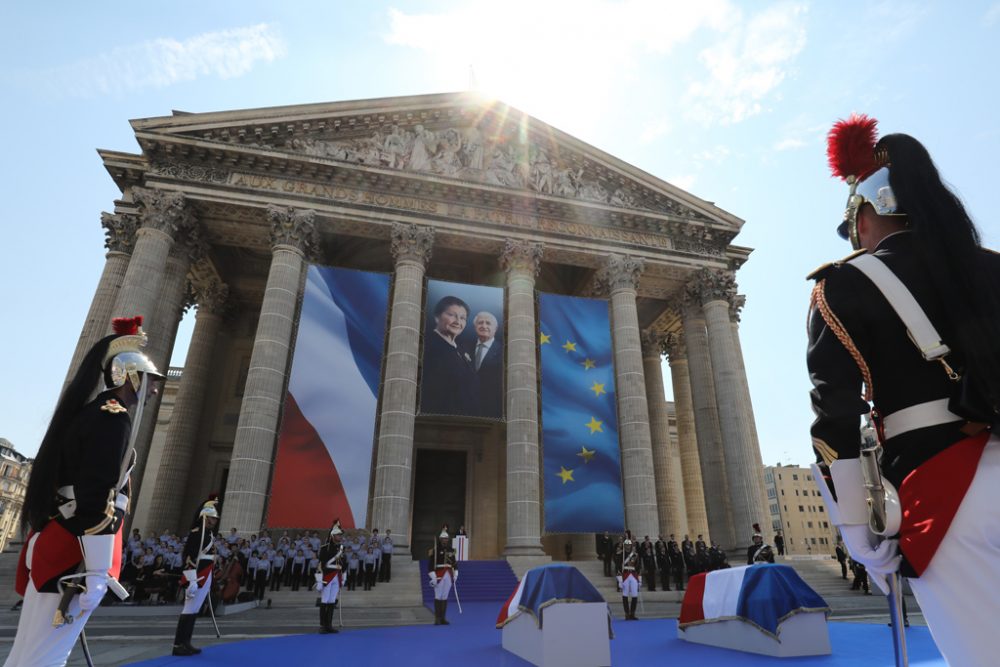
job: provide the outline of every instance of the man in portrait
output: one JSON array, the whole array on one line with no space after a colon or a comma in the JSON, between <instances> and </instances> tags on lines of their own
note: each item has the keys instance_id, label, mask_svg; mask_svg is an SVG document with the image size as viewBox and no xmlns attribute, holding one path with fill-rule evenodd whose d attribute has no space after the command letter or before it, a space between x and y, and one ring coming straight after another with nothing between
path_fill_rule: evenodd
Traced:
<instances>
[{"instance_id":1,"label":"man in portrait","mask_svg":"<svg viewBox=\"0 0 1000 667\"><path fill-rule=\"evenodd\" d=\"M503 354L502 345L496 339L498 324L497 318L491 312L481 311L474 318L473 325L477 339L472 355L479 386L480 409L479 416L494 418L500 418L503 410Z\"/></svg>"}]
</instances>

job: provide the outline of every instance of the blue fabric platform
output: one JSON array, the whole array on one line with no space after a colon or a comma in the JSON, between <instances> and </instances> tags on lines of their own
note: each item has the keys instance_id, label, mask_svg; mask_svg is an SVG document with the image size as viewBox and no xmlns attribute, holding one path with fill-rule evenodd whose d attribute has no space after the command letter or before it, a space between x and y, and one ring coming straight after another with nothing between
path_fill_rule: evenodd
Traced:
<instances>
[{"instance_id":1,"label":"blue fabric platform","mask_svg":"<svg viewBox=\"0 0 1000 667\"><path fill-rule=\"evenodd\" d=\"M205 648L201 655L181 658L168 656L135 664L149 667L169 665L239 667L315 664L323 655L339 664L369 665L396 662L413 667L440 667L444 665L462 665L520 667L531 664L501 649L501 631L495 629L498 603L470 603L464 605L464 615L449 605L449 626L428 625L347 630L335 635L302 635L237 642ZM732 667L767 665L826 667L890 667L894 664L889 629L885 624L833 623L829 625L833 656L778 659L688 643L676 638L676 620L655 619L636 622L614 621L615 640L610 641L613 665L697 664L701 667L721 666ZM912 627L907 630L910 664L916 667L946 667L927 629L922 627Z\"/></svg>"}]
</instances>

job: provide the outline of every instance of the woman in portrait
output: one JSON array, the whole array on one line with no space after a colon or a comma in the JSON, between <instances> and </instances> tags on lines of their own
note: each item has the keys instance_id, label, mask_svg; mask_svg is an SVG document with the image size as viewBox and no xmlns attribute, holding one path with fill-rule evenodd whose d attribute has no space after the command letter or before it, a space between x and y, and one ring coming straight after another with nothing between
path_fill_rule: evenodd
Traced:
<instances>
[{"instance_id":1,"label":"woman in portrait","mask_svg":"<svg viewBox=\"0 0 1000 667\"><path fill-rule=\"evenodd\" d=\"M469 306L460 298L453 296L444 296L434 307L434 327L425 335L424 362L422 379L421 412L431 414L477 416L479 411L478 385L471 355L459 345L458 338L464 330L469 320Z\"/></svg>"}]
</instances>

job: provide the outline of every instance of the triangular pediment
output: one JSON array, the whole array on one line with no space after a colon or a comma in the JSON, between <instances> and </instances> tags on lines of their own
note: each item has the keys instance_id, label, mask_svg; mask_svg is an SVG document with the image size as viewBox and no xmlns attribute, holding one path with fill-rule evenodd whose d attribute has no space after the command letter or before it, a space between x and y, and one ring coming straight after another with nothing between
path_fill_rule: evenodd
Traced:
<instances>
[{"instance_id":1,"label":"triangular pediment","mask_svg":"<svg viewBox=\"0 0 1000 667\"><path fill-rule=\"evenodd\" d=\"M173 116L132 121L137 133L167 134L330 160L341 163L526 192L542 196L712 223L735 233L742 224L742 220L682 190L500 102L469 93L460 93L222 112L188 114L176 112Z\"/></svg>"}]
</instances>

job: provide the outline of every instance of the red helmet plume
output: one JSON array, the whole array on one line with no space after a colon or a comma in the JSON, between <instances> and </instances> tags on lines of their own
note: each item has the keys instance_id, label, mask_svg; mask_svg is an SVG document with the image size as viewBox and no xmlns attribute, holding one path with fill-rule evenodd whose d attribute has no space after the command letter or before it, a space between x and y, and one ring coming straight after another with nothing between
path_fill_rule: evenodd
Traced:
<instances>
[{"instance_id":1,"label":"red helmet plume","mask_svg":"<svg viewBox=\"0 0 1000 667\"><path fill-rule=\"evenodd\" d=\"M846 181L851 177L858 181L862 180L878 169L879 165L875 155L875 146L877 139L877 120L863 114L852 114L848 120L839 120L827 134L827 156L832 175Z\"/></svg>"},{"instance_id":2,"label":"red helmet plume","mask_svg":"<svg viewBox=\"0 0 1000 667\"><path fill-rule=\"evenodd\" d=\"M143 315L137 315L131 318L115 318L112 322L112 328L114 333L118 335L135 335L139 333L143 320Z\"/></svg>"}]
</instances>

